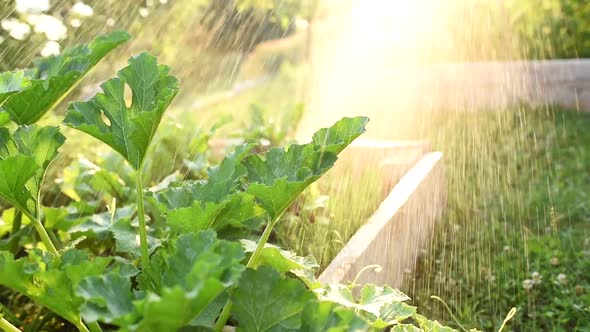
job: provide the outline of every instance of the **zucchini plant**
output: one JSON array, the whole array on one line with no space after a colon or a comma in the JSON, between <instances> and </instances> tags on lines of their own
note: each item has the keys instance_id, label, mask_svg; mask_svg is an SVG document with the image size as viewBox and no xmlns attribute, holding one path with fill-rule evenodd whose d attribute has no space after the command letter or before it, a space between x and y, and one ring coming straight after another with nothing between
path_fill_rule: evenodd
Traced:
<instances>
[{"instance_id":1,"label":"zucchini plant","mask_svg":"<svg viewBox=\"0 0 590 332\"><path fill-rule=\"evenodd\" d=\"M393 331L453 331L417 314L416 309L405 303L407 296L387 286L364 285L355 297L356 284L322 285L314 277L318 266L311 257L302 257L268 243L273 229L294 200L333 166L339 153L364 132L368 119L363 117L345 118L315 133L310 143L271 148L259 156L256 142L248 142L237 147L217 165L209 168L205 180L171 181L151 191L144 190L142 174L149 147L164 113L178 92L180 82L170 74L170 68L159 64L153 55L143 53L129 58L129 65L101 85L102 91L89 100L70 103L63 123L96 138L121 155L131 167L135 184L135 202L118 208L115 198L106 212L95 212L87 218L56 220L55 213L41 213L41 185L46 171L66 138L57 127L43 127L32 124L71 88L65 89L59 75L42 85L25 72L3 73L0 77L0 97L10 118L20 125L15 131L0 127L0 195L23 214L37 231L42 244L31 243L24 254L0 250L0 285L24 295L37 304L47 308L80 331L163 331L222 330L229 324L242 331L359 331L389 328ZM103 44L111 35L63 54L61 67L49 69L44 61L38 61L36 72L56 73L65 67L78 68L76 80L98 61L96 52L111 49L116 42ZM0 313L0 330L18 331L10 316ZM54 102L42 102L34 99L33 94L41 85ZM125 99L125 86L132 90L131 102ZM100 176L111 180L117 175L106 171ZM72 241L56 247L54 239ZM26 98L33 98L30 103L36 107L26 108ZM19 223L11 237L22 231ZM106 242L107 249L97 251ZM127 39L118 34L116 40Z\"/></svg>"}]
</instances>

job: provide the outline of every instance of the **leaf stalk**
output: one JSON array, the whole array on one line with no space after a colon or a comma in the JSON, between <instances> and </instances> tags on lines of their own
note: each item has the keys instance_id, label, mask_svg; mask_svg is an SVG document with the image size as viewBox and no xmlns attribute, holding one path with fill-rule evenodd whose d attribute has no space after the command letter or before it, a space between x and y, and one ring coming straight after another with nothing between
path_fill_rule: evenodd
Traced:
<instances>
[{"instance_id":1,"label":"leaf stalk","mask_svg":"<svg viewBox=\"0 0 590 332\"><path fill-rule=\"evenodd\" d=\"M45 228L38 218L36 218L32 215L25 209L20 209L23 214L32 222L38 234L48 251L52 253L59 261L60 255L48 234Z\"/></svg>"},{"instance_id":2,"label":"leaf stalk","mask_svg":"<svg viewBox=\"0 0 590 332\"><path fill-rule=\"evenodd\" d=\"M249 259L246 265L246 268L252 268L256 265L269 238L275 225L277 224L283 214L286 210L286 208L275 217L275 219L268 223L264 230L255 250ZM231 300L228 299L219 317L214 326L214 331L219 332L223 331L223 329L229 318L231 313L232 304ZM286 205L289 206L290 204Z\"/></svg>"},{"instance_id":3,"label":"leaf stalk","mask_svg":"<svg viewBox=\"0 0 590 332\"><path fill-rule=\"evenodd\" d=\"M149 265L149 253L147 237L147 227L145 219L144 209L143 186L143 173L140 167L140 169L136 171L136 180L137 202L138 215L139 225L138 230L140 243L141 259L142 268L147 269Z\"/></svg>"},{"instance_id":4,"label":"leaf stalk","mask_svg":"<svg viewBox=\"0 0 590 332\"><path fill-rule=\"evenodd\" d=\"M90 323L87 323L89 328L90 332L104 332L97 321L94 322Z\"/></svg>"},{"instance_id":5,"label":"leaf stalk","mask_svg":"<svg viewBox=\"0 0 590 332\"><path fill-rule=\"evenodd\" d=\"M90 331L84 324L80 319L78 322L74 324L77 329L81 332L90 332Z\"/></svg>"},{"instance_id":6,"label":"leaf stalk","mask_svg":"<svg viewBox=\"0 0 590 332\"><path fill-rule=\"evenodd\" d=\"M9 332L23 332L4 318L3 319L0 313L0 328L2 331Z\"/></svg>"}]
</instances>

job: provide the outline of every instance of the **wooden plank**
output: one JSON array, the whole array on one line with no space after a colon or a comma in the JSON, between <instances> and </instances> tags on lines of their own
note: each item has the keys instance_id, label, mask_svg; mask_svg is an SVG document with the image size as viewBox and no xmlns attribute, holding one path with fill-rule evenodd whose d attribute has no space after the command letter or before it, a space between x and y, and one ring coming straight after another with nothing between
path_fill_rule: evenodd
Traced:
<instances>
[{"instance_id":1,"label":"wooden plank","mask_svg":"<svg viewBox=\"0 0 590 332\"><path fill-rule=\"evenodd\" d=\"M330 171L329 177L332 182L334 177L340 176L350 178L354 181L362 181L366 173L371 173L375 176L382 178L383 194L383 199L385 197L401 177L421 158L429 151L429 143L425 141L405 141L362 139L357 139L340 154L334 169Z\"/></svg>"},{"instance_id":2,"label":"wooden plank","mask_svg":"<svg viewBox=\"0 0 590 332\"><path fill-rule=\"evenodd\" d=\"M403 281L404 271L413 270L420 249L430 243L431 231L435 222L440 216L445 205L443 170L441 161L442 153L434 152L425 155L403 176L365 225L358 230L328 267L320 275L319 280L324 283L352 281L363 268L369 265L377 264L382 267L380 272L370 271L364 272L358 280L359 283L374 283L380 285L389 285L393 287L400 287Z\"/></svg>"}]
</instances>

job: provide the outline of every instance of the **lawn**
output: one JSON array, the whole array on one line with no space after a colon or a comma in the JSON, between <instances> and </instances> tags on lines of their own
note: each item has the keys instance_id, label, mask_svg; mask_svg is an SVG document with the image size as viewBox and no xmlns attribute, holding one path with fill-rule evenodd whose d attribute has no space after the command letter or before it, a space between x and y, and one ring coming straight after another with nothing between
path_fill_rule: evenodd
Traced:
<instances>
[{"instance_id":1,"label":"lawn","mask_svg":"<svg viewBox=\"0 0 590 332\"><path fill-rule=\"evenodd\" d=\"M456 318L463 326L491 330L496 330L511 307L516 307L518 311L510 326L515 331L587 331L590 324L590 114L567 111L519 109L515 111L471 113L444 113L434 117L435 126L425 131L435 149L445 152L448 183L448 208L429 251L425 251L414 274L408 275L405 287L416 305L438 319L459 327L442 305L430 299L430 295L438 295L447 302Z\"/></svg>"}]
</instances>

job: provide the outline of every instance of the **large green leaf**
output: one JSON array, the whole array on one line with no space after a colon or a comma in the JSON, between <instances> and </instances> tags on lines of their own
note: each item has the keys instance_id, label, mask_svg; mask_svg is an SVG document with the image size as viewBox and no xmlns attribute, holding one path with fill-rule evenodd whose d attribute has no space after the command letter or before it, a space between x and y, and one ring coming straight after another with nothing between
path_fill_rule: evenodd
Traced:
<instances>
[{"instance_id":1,"label":"large green leaf","mask_svg":"<svg viewBox=\"0 0 590 332\"><path fill-rule=\"evenodd\" d=\"M128 40L130 36L124 32L115 32L108 35L99 37L87 45L81 45L65 50L59 55L38 59L35 63L35 68L27 71L30 84L25 90L9 98L2 106L2 110L8 112L17 124L30 124L34 123L63 98L98 62L112 50Z\"/></svg>"},{"instance_id":2,"label":"large green leaf","mask_svg":"<svg viewBox=\"0 0 590 332\"><path fill-rule=\"evenodd\" d=\"M241 278L238 286L231 296L233 307L232 312L238 323L238 330L251 332L266 331L300 331L302 324L302 316L304 308L315 298L314 294L305 288L304 284L294 279L282 278L278 272L266 266L262 266L256 270L246 270Z\"/></svg>"},{"instance_id":3,"label":"large green leaf","mask_svg":"<svg viewBox=\"0 0 590 332\"><path fill-rule=\"evenodd\" d=\"M337 154L343 150L361 134L365 132L365 127L368 122L368 118L362 117L357 117L355 118L345 118L337 122L332 127L321 129L313 135L313 143L320 147L321 150Z\"/></svg>"},{"instance_id":4,"label":"large green leaf","mask_svg":"<svg viewBox=\"0 0 590 332\"><path fill-rule=\"evenodd\" d=\"M64 123L69 126L84 132L102 141L118 152L137 170L142 167L147 150L165 111L178 92L178 80L169 74L170 68L166 66L157 64L156 58L145 52L129 59L129 66L119 71L118 76L107 81L101 85L103 91L87 102L75 102L70 105ZM126 106L125 95L125 88L126 84L130 89L132 93L131 107Z\"/></svg>"},{"instance_id":5,"label":"large green leaf","mask_svg":"<svg viewBox=\"0 0 590 332\"><path fill-rule=\"evenodd\" d=\"M124 206L116 209L113 214L109 211L89 216L85 218L78 224L72 227L69 232L73 234L80 234L91 238L95 238L100 241L104 241L109 236L112 231L113 225L118 221L124 219L131 219L131 218L135 212L135 206Z\"/></svg>"},{"instance_id":6,"label":"large green leaf","mask_svg":"<svg viewBox=\"0 0 590 332\"><path fill-rule=\"evenodd\" d=\"M240 163L253 147L252 143L236 147L234 152L230 153L220 164L207 170L208 176L207 181L187 182L181 186L167 189L154 195L155 200L163 214L167 216L167 222L173 231L183 233L209 229L220 231L229 226L238 227L244 227L245 222L265 213L255 202L252 195L239 191L242 179L246 174L246 168Z\"/></svg>"},{"instance_id":7,"label":"large green leaf","mask_svg":"<svg viewBox=\"0 0 590 332\"><path fill-rule=\"evenodd\" d=\"M147 297L140 307L143 319L136 325L136 331L175 331L180 327L186 325L210 307L215 302L216 298L236 283L244 269L241 263L245 256L239 244L225 241L217 240L213 231L204 232L182 235L168 247L158 251L151 260L154 271L152 282L155 286L157 295ZM168 317L165 321L161 317Z\"/></svg>"},{"instance_id":8,"label":"large green leaf","mask_svg":"<svg viewBox=\"0 0 590 332\"><path fill-rule=\"evenodd\" d=\"M139 297L132 293L129 278L115 275L87 278L79 286L78 293L88 301L83 307L82 314L85 320L90 322L98 320L120 326L123 331L139 331L143 332L158 331L175 331L188 324L211 306L219 295L236 283L244 268L241 261L245 258L239 244L218 240L213 230L183 235L173 241L166 247L162 248L151 257L150 272L144 272L141 282L144 291L143 296Z\"/></svg>"},{"instance_id":9,"label":"large green leaf","mask_svg":"<svg viewBox=\"0 0 590 332\"><path fill-rule=\"evenodd\" d=\"M108 240L111 235L115 242L115 248L116 252L130 254L134 257L140 257L140 245L137 238L138 231L137 229L138 223L136 218L132 220L133 215L137 212L135 206L126 206L116 209L114 214L108 211L83 218L81 222L69 229L69 233L77 235L83 235L89 238L94 238L102 242ZM161 246L161 240L151 234L156 230L151 230L148 234L148 244L149 252L153 252L156 249Z\"/></svg>"},{"instance_id":10,"label":"large green leaf","mask_svg":"<svg viewBox=\"0 0 590 332\"><path fill-rule=\"evenodd\" d=\"M296 254L290 251L284 250L274 245L266 243L262 251L256 265L251 267L255 268L260 265L266 265L272 267L273 269L282 273L291 272L296 272L300 270L309 270L313 271L320 267L312 256L305 257L297 256ZM256 249L257 243L250 240L244 239L240 241L246 253L253 253Z\"/></svg>"},{"instance_id":11,"label":"large green leaf","mask_svg":"<svg viewBox=\"0 0 590 332\"><path fill-rule=\"evenodd\" d=\"M151 259L152 267L159 272L153 276L152 280L155 290L180 286L188 290L199 286L209 278L221 278L215 283L220 282L218 286L228 286L236 281L244 267L239 264L245 256L240 244L220 240L216 238L215 232L210 230L201 232L182 235L165 247L159 250Z\"/></svg>"},{"instance_id":12,"label":"large green leaf","mask_svg":"<svg viewBox=\"0 0 590 332\"><path fill-rule=\"evenodd\" d=\"M452 328L441 325L438 321L432 321L421 315L415 315L415 319L419 325L421 329L425 332L457 332L457 330Z\"/></svg>"},{"instance_id":13,"label":"large green leaf","mask_svg":"<svg viewBox=\"0 0 590 332\"><path fill-rule=\"evenodd\" d=\"M341 332L368 331L368 324L358 316L353 309L340 306L334 303L314 301L305 306L303 313L302 325L300 331L307 332Z\"/></svg>"},{"instance_id":14,"label":"large green leaf","mask_svg":"<svg viewBox=\"0 0 590 332\"><path fill-rule=\"evenodd\" d=\"M57 127L41 127L33 125L30 126L20 126L11 137L7 128L0 128L0 195L16 207L35 216L37 215L37 202L39 198L39 190L46 171L50 163L57 155L59 147L64 143L65 139Z\"/></svg>"},{"instance_id":15,"label":"large green leaf","mask_svg":"<svg viewBox=\"0 0 590 332\"><path fill-rule=\"evenodd\" d=\"M78 286L76 291L78 295L86 301L81 311L82 316L89 322L101 321L110 324L125 325L132 314L134 310L133 302L134 297L131 291L131 282L130 278L114 273L110 273L100 276L93 276L83 279Z\"/></svg>"},{"instance_id":16,"label":"large green leaf","mask_svg":"<svg viewBox=\"0 0 590 332\"><path fill-rule=\"evenodd\" d=\"M138 236L138 220L136 217L133 221L129 218L122 218L117 220L111 225L110 230L112 232L115 242L116 251L120 253L128 253L137 258L141 258L141 251ZM161 246L161 240L152 234L156 230L150 229L148 233L148 251L150 254Z\"/></svg>"},{"instance_id":17,"label":"large green leaf","mask_svg":"<svg viewBox=\"0 0 590 332\"><path fill-rule=\"evenodd\" d=\"M8 72L0 73L0 108L6 100L13 95L22 91L30 87L31 83L25 76L23 71L18 71L14 72Z\"/></svg>"},{"instance_id":18,"label":"large green leaf","mask_svg":"<svg viewBox=\"0 0 590 332\"><path fill-rule=\"evenodd\" d=\"M241 163L244 157L249 154L254 146L253 144L238 145L233 152L227 155L221 163L217 166L209 168L207 171L208 179L204 182L185 182L183 186L170 188L155 195L156 200L165 213L171 210L188 207L192 206L194 202L207 202L218 203L226 200L229 195L235 192L241 184L240 180L246 175L246 169Z\"/></svg>"},{"instance_id":19,"label":"large green leaf","mask_svg":"<svg viewBox=\"0 0 590 332\"><path fill-rule=\"evenodd\" d=\"M319 178L332 167L337 158L337 154L365 131L365 126L368 121L364 116L355 118L345 118L339 121L331 127L322 129L314 135L312 142L304 145L291 145L288 149L278 148L272 148L263 157L256 155L251 155L245 158L243 162L249 172L247 176L249 183L247 192L255 196L273 219L278 218L304 189Z\"/></svg>"},{"instance_id":20,"label":"large green leaf","mask_svg":"<svg viewBox=\"0 0 590 332\"><path fill-rule=\"evenodd\" d=\"M360 298L356 300L353 295L351 288L344 285L336 284L331 284L326 286L324 292L321 296L324 301L331 301L354 309L358 311L362 317L370 323L372 327L381 329L390 326L395 325L415 315L417 309L403 302L409 300L409 297L401 292L388 286L378 286L371 284L364 285L362 289Z\"/></svg>"},{"instance_id":21,"label":"large green leaf","mask_svg":"<svg viewBox=\"0 0 590 332\"><path fill-rule=\"evenodd\" d=\"M7 252L0 252L0 284L24 294L39 304L48 308L67 320L75 324L80 322L79 307L84 303L83 299L75 295L74 291L82 279L90 276L99 275L103 273L111 259L99 257L90 260L86 253L73 249L64 251L59 262L49 253L43 253L36 250L30 251L28 256L15 260L13 256Z\"/></svg>"},{"instance_id":22,"label":"large green leaf","mask_svg":"<svg viewBox=\"0 0 590 332\"><path fill-rule=\"evenodd\" d=\"M424 332L423 330L413 325L409 324L399 324L392 327L391 327L390 331L393 332Z\"/></svg>"}]
</instances>

